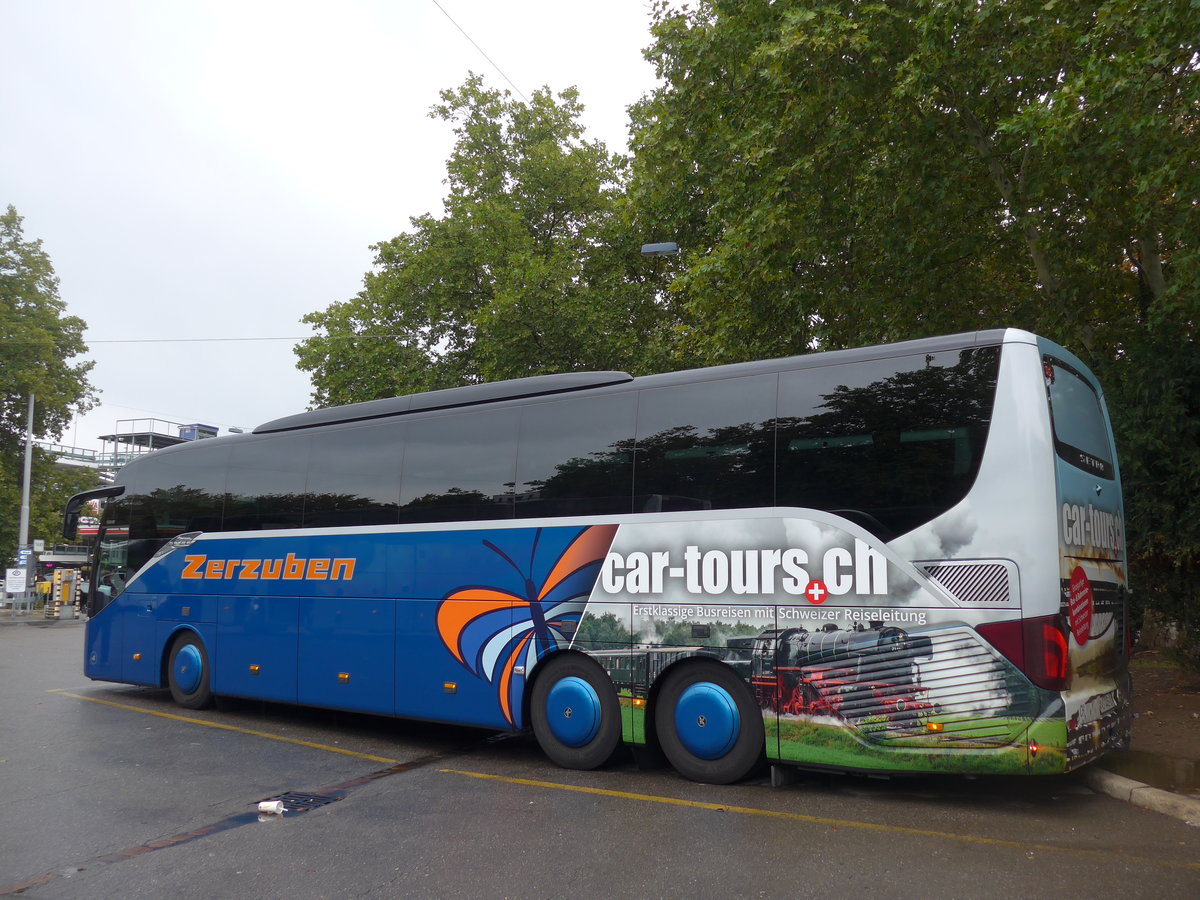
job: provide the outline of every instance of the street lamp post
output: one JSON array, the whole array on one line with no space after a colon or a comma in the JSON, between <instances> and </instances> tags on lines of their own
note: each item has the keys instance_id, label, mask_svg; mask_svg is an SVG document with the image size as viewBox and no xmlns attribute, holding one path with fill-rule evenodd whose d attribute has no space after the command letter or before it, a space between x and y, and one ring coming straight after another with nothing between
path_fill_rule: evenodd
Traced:
<instances>
[{"instance_id":1,"label":"street lamp post","mask_svg":"<svg viewBox=\"0 0 1200 900\"><path fill-rule=\"evenodd\" d=\"M27 434L25 447L22 496L19 524L19 550L24 549L28 546L30 511L30 496L32 461L35 397L31 392L28 402Z\"/></svg>"}]
</instances>

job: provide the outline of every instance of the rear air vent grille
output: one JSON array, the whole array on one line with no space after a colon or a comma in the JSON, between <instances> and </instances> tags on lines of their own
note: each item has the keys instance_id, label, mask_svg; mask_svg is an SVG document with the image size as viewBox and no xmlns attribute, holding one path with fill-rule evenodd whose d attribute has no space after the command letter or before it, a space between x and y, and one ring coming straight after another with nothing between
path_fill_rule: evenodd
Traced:
<instances>
[{"instance_id":1,"label":"rear air vent grille","mask_svg":"<svg viewBox=\"0 0 1200 900\"><path fill-rule=\"evenodd\" d=\"M961 603L977 607L1019 607L1019 598L1016 565L1009 560L985 560L953 561L935 560L916 563L918 568Z\"/></svg>"}]
</instances>

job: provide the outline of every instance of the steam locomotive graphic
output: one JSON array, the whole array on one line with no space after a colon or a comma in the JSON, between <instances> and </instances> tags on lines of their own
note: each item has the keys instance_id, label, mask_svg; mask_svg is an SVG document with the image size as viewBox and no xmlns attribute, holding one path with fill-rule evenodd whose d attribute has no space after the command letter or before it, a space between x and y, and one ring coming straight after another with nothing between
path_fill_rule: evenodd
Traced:
<instances>
[{"instance_id":1,"label":"steam locomotive graphic","mask_svg":"<svg viewBox=\"0 0 1200 900\"><path fill-rule=\"evenodd\" d=\"M589 652L604 667L618 690L641 698L662 671L681 658L697 656L721 659L748 682L761 709L781 715L833 716L857 727L872 724L890 729L920 729L925 718L941 709L927 698L928 688L921 683L921 665L933 656L933 643L927 635L912 635L898 627L870 621L844 629L833 623L811 631L803 627L768 629L755 636L729 638L723 647L690 646L686 647L658 646Z\"/></svg>"}]
</instances>

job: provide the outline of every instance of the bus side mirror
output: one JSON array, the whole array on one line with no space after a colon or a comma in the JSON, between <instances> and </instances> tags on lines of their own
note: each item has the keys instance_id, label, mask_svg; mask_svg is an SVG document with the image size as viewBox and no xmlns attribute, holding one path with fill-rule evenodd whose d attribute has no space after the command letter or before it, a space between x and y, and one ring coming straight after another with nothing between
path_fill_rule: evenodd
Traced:
<instances>
[{"instance_id":1,"label":"bus side mirror","mask_svg":"<svg viewBox=\"0 0 1200 900\"><path fill-rule=\"evenodd\" d=\"M68 510L64 515L62 533L64 539L70 541L74 539L77 533L80 514L78 510Z\"/></svg>"},{"instance_id":2,"label":"bus side mirror","mask_svg":"<svg viewBox=\"0 0 1200 900\"><path fill-rule=\"evenodd\" d=\"M111 485L93 489L75 494L68 500L65 509L63 523L63 538L69 541L75 539L81 511L85 504L93 500L113 498L119 496L124 493L125 489L124 485Z\"/></svg>"}]
</instances>

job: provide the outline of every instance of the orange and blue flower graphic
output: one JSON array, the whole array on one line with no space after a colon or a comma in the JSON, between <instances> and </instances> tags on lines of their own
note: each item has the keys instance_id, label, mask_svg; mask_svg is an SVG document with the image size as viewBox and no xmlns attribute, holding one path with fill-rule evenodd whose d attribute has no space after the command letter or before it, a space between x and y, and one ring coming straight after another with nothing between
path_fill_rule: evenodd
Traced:
<instances>
[{"instance_id":1,"label":"orange and blue flower graphic","mask_svg":"<svg viewBox=\"0 0 1200 900\"><path fill-rule=\"evenodd\" d=\"M505 540L507 550L484 538L483 545L502 558L515 573L511 581L521 584L516 590L494 585L465 586L448 593L438 607L437 627L444 644L470 672L495 684L502 715L511 725L523 691L525 676L542 656L554 649L569 645L618 526L598 525L579 530L558 554L544 552L543 529L511 532L511 540ZM527 549L529 558L525 568L513 560Z\"/></svg>"}]
</instances>

